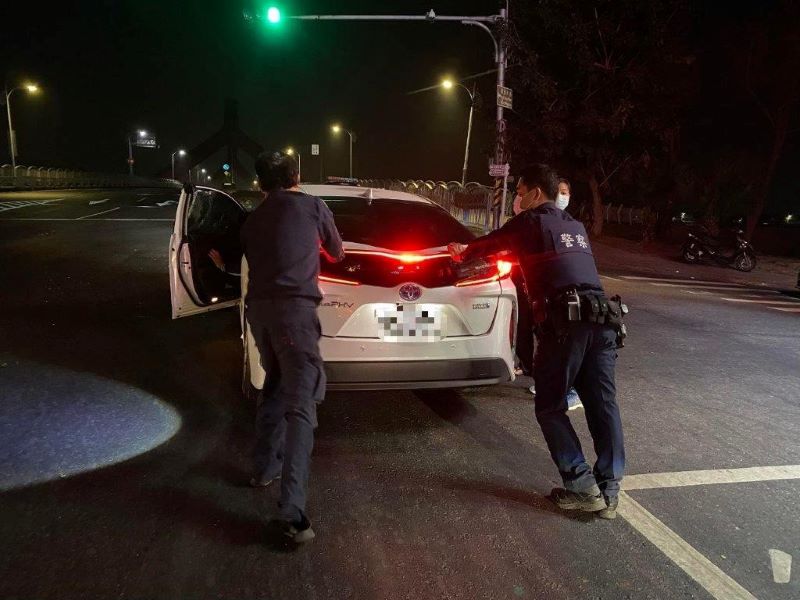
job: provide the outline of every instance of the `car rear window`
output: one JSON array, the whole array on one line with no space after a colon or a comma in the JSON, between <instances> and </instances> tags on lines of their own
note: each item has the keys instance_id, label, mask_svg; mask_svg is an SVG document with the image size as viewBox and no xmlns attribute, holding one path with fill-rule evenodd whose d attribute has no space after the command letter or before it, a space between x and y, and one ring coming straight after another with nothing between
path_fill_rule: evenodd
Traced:
<instances>
[{"instance_id":1,"label":"car rear window","mask_svg":"<svg viewBox=\"0 0 800 600\"><path fill-rule=\"evenodd\" d=\"M442 246L452 242L467 243L475 237L468 229L440 207L412 201L377 199L370 201L365 198L337 197L322 197L333 213L336 225L344 241L369 245L400 251L410 251Z\"/></svg>"}]
</instances>

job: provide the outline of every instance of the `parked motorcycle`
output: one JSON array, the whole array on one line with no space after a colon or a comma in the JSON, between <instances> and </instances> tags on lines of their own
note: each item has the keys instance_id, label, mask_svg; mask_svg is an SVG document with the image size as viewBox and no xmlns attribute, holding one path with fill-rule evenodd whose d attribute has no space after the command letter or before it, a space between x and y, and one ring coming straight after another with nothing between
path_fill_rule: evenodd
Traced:
<instances>
[{"instance_id":1,"label":"parked motorcycle","mask_svg":"<svg viewBox=\"0 0 800 600\"><path fill-rule=\"evenodd\" d=\"M743 231L736 231L736 242L731 246L708 234L704 235L699 235L692 233L688 233L688 238L682 249L682 257L685 262L692 264L708 261L727 266L731 266L739 271L748 272L753 270L757 263L755 252L751 244L743 238Z\"/></svg>"}]
</instances>

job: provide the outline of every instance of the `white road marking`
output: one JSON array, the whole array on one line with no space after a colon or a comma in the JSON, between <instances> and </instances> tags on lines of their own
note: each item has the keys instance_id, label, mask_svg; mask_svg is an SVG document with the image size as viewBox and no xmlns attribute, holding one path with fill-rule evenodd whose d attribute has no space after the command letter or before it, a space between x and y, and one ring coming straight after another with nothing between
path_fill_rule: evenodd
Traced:
<instances>
[{"instance_id":1,"label":"white road marking","mask_svg":"<svg viewBox=\"0 0 800 600\"><path fill-rule=\"evenodd\" d=\"M711 295L711 292L700 291L696 290L683 290L687 293L698 295Z\"/></svg>"},{"instance_id":2,"label":"white road marking","mask_svg":"<svg viewBox=\"0 0 800 600\"><path fill-rule=\"evenodd\" d=\"M769 306L768 308L784 312L796 313L800 313L800 307L796 308L785 308L774 306Z\"/></svg>"},{"instance_id":3,"label":"white road marking","mask_svg":"<svg viewBox=\"0 0 800 600\"><path fill-rule=\"evenodd\" d=\"M764 481L800 479L800 465L785 465L781 466L771 466L727 469L686 471L648 474L638 474L626 476L623 480L622 487L627 490L666 488L713 484L758 482Z\"/></svg>"},{"instance_id":4,"label":"white road marking","mask_svg":"<svg viewBox=\"0 0 800 600\"><path fill-rule=\"evenodd\" d=\"M799 306L798 301L785 301L771 300L759 299L737 298L732 298L722 297L721 299L729 302L748 303L761 304L780 305Z\"/></svg>"},{"instance_id":5,"label":"white road marking","mask_svg":"<svg viewBox=\"0 0 800 600\"><path fill-rule=\"evenodd\" d=\"M769 554L771 561L773 573L773 578L776 583L785 584L790 582L791 578L791 574L792 556L789 554L777 549L770 549Z\"/></svg>"},{"instance_id":6,"label":"white road marking","mask_svg":"<svg viewBox=\"0 0 800 600\"><path fill-rule=\"evenodd\" d=\"M709 593L716 600L756 600L755 597L659 520L624 492L620 492L619 514L639 532Z\"/></svg>"},{"instance_id":7,"label":"white road marking","mask_svg":"<svg viewBox=\"0 0 800 600\"><path fill-rule=\"evenodd\" d=\"M20 208L35 206L45 206L53 202L57 202L63 200L63 198L57 198L59 199L41 200L26 200L8 201L0 202L0 212L3 212Z\"/></svg>"},{"instance_id":8,"label":"white road marking","mask_svg":"<svg viewBox=\"0 0 800 600\"><path fill-rule=\"evenodd\" d=\"M623 281L623 280L619 278L606 275L601 275L600 277L604 279L607 279L615 281Z\"/></svg>"},{"instance_id":9,"label":"white road marking","mask_svg":"<svg viewBox=\"0 0 800 600\"><path fill-rule=\"evenodd\" d=\"M766 289L762 290L750 288L733 284L734 285L701 285L691 286L696 289L730 291L742 291L755 294L778 294L778 291ZM689 284L654 283L653 283L649 284L658 287L681 288L686 288Z\"/></svg>"},{"instance_id":10,"label":"white road marking","mask_svg":"<svg viewBox=\"0 0 800 600\"><path fill-rule=\"evenodd\" d=\"M107 198L104 198L106 199L98 200L93 200L89 201L89 205L91 206L92 205L101 204L109 201L111 199Z\"/></svg>"},{"instance_id":11,"label":"white road marking","mask_svg":"<svg viewBox=\"0 0 800 600\"><path fill-rule=\"evenodd\" d=\"M116 207L111 209L110 209L100 212L88 215L83 216L76 219L77 220L81 220L100 215L115 211L116 210L118 210L122 207Z\"/></svg>"},{"instance_id":12,"label":"white road marking","mask_svg":"<svg viewBox=\"0 0 800 600\"><path fill-rule=\"evenodd\" d=\"M683 283L715 284L725 283L724 282L692 279L679 279L655 277L633 276L622 275L623 279L651 282Z\"/></svg>"}]
</instances>

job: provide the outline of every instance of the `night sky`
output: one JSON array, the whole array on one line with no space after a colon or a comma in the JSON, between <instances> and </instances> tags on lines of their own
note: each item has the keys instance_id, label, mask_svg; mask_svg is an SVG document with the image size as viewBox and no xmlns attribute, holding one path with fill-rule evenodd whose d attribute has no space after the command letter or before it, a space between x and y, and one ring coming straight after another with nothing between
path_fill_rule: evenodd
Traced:
<instances>
[{"instance_id":1,"label":"night sky","mask_svg":"<svg viewBox=\"0 0 800 600\"><path fill-rule=\"evenodd\" d=\"M169 164L171 152L180 147L190 148L221 127L225 97L238 99L241 127L266 148L296 147L322 144L325 174L347 174L347 136L335 137L329 131L334 119L356 131L355 161L356 175L460 179L468 109L467 93L448 94L439 90L410 96L406 92L438 83L444 73L463 76L493 68L491 39L479 29L455 24L410 24L288 23L277 30L243 19L243 11L260 5L247 0L186 2L138 0L42 4L38 13L18 2L2 20L2 55L7 82L16 83L29 78L41 84L44 93L34 98L15 93L12 104L19 141L20 163L114 172L126 171L126 135L140 127L157 133L160 150L136 150L137 172L151 174ZM432 1L399 0L382 2L290 0L282 3L284 14L350 13L425 14ZM487 100L475 119L470 178L486 179L487 156L492 150L494 74L480 80ZM434 1L438 14L494 14L498 10L495 1ZM308 156L303 171L318 173L319 165ZM202 166L216 169L223 161L222 154ZM5 133L1 160L8 161Z\"/></svg>"}]
</instances>

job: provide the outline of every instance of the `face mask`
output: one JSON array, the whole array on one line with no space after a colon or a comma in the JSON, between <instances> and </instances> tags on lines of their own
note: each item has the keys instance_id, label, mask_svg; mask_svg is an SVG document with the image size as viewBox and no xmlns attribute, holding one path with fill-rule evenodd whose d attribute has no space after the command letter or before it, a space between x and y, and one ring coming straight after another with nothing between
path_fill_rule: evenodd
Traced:
<instances>
[{"instance_id":1,"label":"face mask","mask_svg":"<svg viewBox=\"0 0 800 600\"><path fill-rule=\"evenodd\" d=\"M519 215L522 211L521 206L522 196L518 194L517 194L514 199L513 206L512 210L514 215Z\"/></svg>"},{"instance_id":2,"label":"face mask","mask_svg":"<svg viewBox=\"0 0 800 600\"><path fill-rule=\"evenodd\" d=\"M562 210L565 210L569 204L570 196L559 193L556 199L555 203L557 207Z\"/></svg>"},{"instance_id":3,"label":"face mask","mask_svg":"<svg viewBox=\"0 0 800 600\"><path fill-rule=\"evenodd\" d=\"M539 188L534 188L520 198L520 207L522 211L527 210L533 206L535 202L538 198L537 192Z\"/></svg>"}]
</instances>

